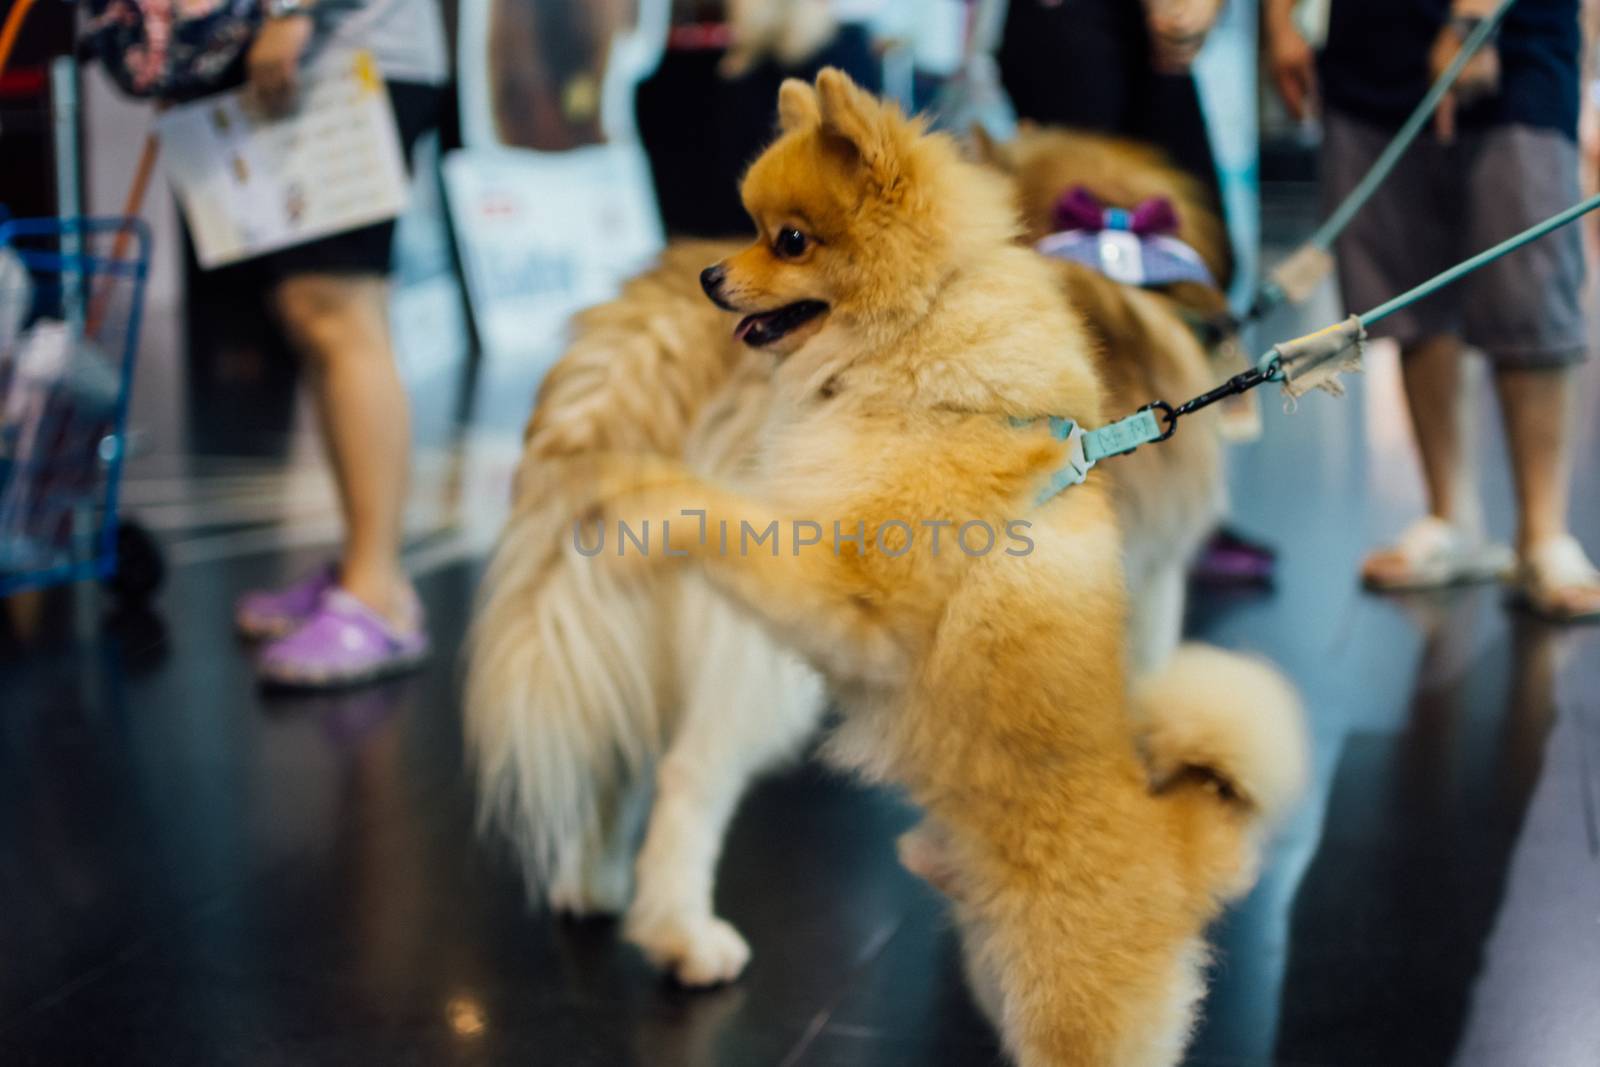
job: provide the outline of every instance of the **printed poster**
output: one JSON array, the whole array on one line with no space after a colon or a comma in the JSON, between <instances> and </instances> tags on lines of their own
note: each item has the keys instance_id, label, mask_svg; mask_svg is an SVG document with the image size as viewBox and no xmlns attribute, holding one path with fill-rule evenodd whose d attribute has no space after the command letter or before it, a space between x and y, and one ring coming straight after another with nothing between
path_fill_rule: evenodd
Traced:
<instances>
[{"instance_id":1,"label":"printed poster","mask_svg":"<svg viewBox=\"0 0 1600 1067\"><path fill-rule=\"evenodd\" d=\"M307 73L296 112L275 121L257 117L244 105L241 90L223 93L169 109L157 119L163 165L175 187L202 267L212 268L396 217L405 207L408 180L398 133L385 87L369 53L358 52L330 59Z\"/></svg>"}]
</instances>

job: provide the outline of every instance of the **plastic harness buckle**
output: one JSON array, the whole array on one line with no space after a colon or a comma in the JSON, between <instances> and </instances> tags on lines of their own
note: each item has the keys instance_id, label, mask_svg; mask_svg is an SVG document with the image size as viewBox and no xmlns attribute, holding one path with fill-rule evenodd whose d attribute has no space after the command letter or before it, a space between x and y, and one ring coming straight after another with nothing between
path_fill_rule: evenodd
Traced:
<instances>
[{"instance_id":1,"label":"plastic harness buckle","mask_svg":"<svg viewBox=\"0 0 1600 1067\"><path fill-rule=\"evenodd\" d=\"M1093 431L1086 431L1071 419L1052 415L1046 421L1052 437L1065 443L1067 448L1066 465L1053 472L1047 484L1035 502L1042 505L1068 488L1086 481L1089 472L1099 460L1134 450L1141 445L1163 440L1172 433L1172 419L1164 427L1158 416L1163 409L1170 414L1170 409L1163 404L1142 409L1130 416ZM1022 427L1031 425L1038 420L1013 418L1012 425Z\"/></svg>"}]
</instances>

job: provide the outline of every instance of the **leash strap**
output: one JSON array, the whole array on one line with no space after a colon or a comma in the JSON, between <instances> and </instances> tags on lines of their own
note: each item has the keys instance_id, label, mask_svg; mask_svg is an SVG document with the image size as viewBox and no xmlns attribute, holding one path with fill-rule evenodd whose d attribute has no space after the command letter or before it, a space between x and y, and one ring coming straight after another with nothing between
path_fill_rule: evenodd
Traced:
<instances>
[{"instance_id":1,"label":"leash strap","mask_svg":"<svg viewBox=\"0 0 1600 1067\"><path fill-rule=\"evenodd\" d=\"M1085 482L1092 467L1101 459L1130 452L1143 444L1161 440L1170 435L1170 425L1164 428L1155 416L1156 406L1151 406L1123 419L1091 431L1086 431L1071 419L1053 416L1046 419L1051 436L1067 444L1067 464L1052 473L1049 481L1036 499L1036 504L1042 505L1068 488ZM1032 425L1036 419L1012 419L1012 425L1022 427ZM1171 411L1163 402L1158 407Z\"/></svg>"},{"instance_id":2,"label":"leash strap","mask_svg":"<svg viewBox=\"0 0 1600 1067\"><path fill-rule=\"evenodd\" d=\"M1091 465L1105 458L1130 452L1142 445L1159 441L1170 435L1170 424L1164 427L1155 415L1158 409L1154 405L1141 409L1132 415L1085 434L1084 453ZM1163 402L1161 408L1171 411Z\"/></svg>"}]
</instances>

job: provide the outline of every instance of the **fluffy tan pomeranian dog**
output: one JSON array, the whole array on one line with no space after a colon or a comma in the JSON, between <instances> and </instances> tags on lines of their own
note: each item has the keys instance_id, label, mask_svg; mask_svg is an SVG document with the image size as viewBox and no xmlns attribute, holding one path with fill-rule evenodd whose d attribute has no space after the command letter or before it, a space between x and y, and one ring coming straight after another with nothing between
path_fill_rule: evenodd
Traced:
<instances>
[{"instance_id":1,"label":"fluffy tan pomeranian dog","mask_svg":"<svg viewBox=\"0 0 1600 1067\"><path fill-rule=\"evenodd\" d=\"M844 715L828 751L869 778L899 782L927 815L907 852L952 893L975 986L1014 1056L1024 1064L1162 1064L1180 1057L1200 991L1204 927L1224 901L1250 885L1261 828L1294 797L1304 773L1304 734L1293 692L1268 668L1211 649L1184 648L1130 697L1120 540L1103 473L1042 501L1041 489L1067 459L1043 420L1058 415L1095 427L1109 415L1088 332L1062 299L1056 268L1018 245L1009 185L831 71L815 87L789 82L780 97L782 136L753 166L742 190L761 237L702 276L708 294L737 313L742 351L710 373L653 374L682 418L628 431L629 420L535 418L545 471L526 470L522 493L540 493L615 529L613 547L594 556L572 532L514 526L507 536L536 539L512 561L497 556L474 657L469 722L493 813L514 813L553 780L643 760L602 723L583 723L566 751L532 756L517 731L540 728L494 711L517 654L550 658L581 640L639 658L629 678L590 675L589 684L638 689L592 703L562 678L523 674L514 700L544 682L574 715L643 700L655 730L700 731L698 755L747 766L772 757L818 697L785 647L821 672ZM744 959L708 906L668 925L681 943L651 928L662 893L646 886L654 846L700 820L676 846L708 853L662 877L685 897L709 891L709 867L732 799L718 770L679 757L677 736L664 760L627 929L655 957L691 982ZM593 850L562 854L559 840L535 831L528 843L541 876L572 886L571 906L615 906L626 888L586 874L586 862L625 852L631 806L626 791L593 791L572 825L597 827ZM723 470L694 444L739 429L738 382L767 393L753 451ZM616 344L650 335L690 353L704 337L643 312ZM632 609L598 620L573 609L600 581ZM551 780L496 773L493 760L547 762ZM566 582L567 610L528 612L548 582ZM650 640L674 610L709 624ZM655 551L625 550L621 528L646 532L657 524ZM589 373L629 375L628 360L613 356ZM565 372L549 383L540 411L574 378ZM706 583L744 614L727 614ZM687 463L658 458L677 445Z\"/></svg>"},{"instance_id":2,"label":"fluffy tan pomeranian dog","mask_svg":"<svg viewBox=\"0 0 1600 1067\"><path fill-rule=\"evenodd\" d=\"M545 382L528 433L514 510L485 581L473 634L466 705L469 740L481 785L483 818L512 841L533 893L561 912L627 912L625 935L687 985L711 984L737 976L749 956L742 938L712 911L714 872L727 819L753 776L798 751L821 716L821 689L808 671L689 571L663 576L648 586L573 548L569 531L589 495L565 491L554 474L559 459L599 451L631 451L682 459L701 473L737 478L749 468L768 409L775 355L734 338L734 317L707 302L696 280L702 266L733 253L733 246L687 241L671 247L658 267L632 283L619 298L579 316L570 349ZM1136 661L1155 665L1176 646L1186 555L1210 523L1217 497L1216 443L1188 425L1174 440L1106 465L1094 477L1114 483L1135 607L1130 620ZM1166 298L1107 282L1088 269L1057 263L1050 268L1085 316L1116 412L1130 411L1153 397L1185 397L1209 385L1204 354ZM1076 140L1036 130L997 160L1015 174L1028 231L1049 227L1049 198L1029 191L1087 183L1110 204L1163 194L1179 202L1182 219L1205 210L1174 171L1132 149L1124 157L1145 175L1130 186ZM635 863L639 828L647 813L650 821Z\"/></svg>"},{"instance_id":3,"label":"fluffy tan pomeranian dog","mask_svg":"<svg viewBox=\"0 0 1600 1067\"><path fill-rule=\"evenodd\" d=\"M1082 322L1065 306L1051 265L1016 244L1011 190L1004 181L830 69L812 87L791 80L780 93L781 136L752 166L741 192L759 233L756 243L702 273L712 301L741 315L735 335L780 357L755 465L734 484L662 459L604 453L565 465L568 484L596 494L600 522L617 524L617 569L689 566L822 673L844 716L827 749L837 763L902 787L926 815L916 835L951 893L974 985L1016 1061L1031 1065L1172 1064L1181 1056L1202 990L1205 928L1224 902L1252 884L1261 829L1297 795L1306 769L1303 719L1291 688L1267 667L1211 649L1183 649L1133 698L1129 695L1120 535L1101 479L1040 496L1069 458L1047 421L1057 415L1091 427L1106 422L1105 398ZM658 524L657 549L628 555L620 536ZM954 531L961 550L939 550L927 531ZM746 538L750 531L776 532L772 552Z\"/></svg>"}]
</instances>

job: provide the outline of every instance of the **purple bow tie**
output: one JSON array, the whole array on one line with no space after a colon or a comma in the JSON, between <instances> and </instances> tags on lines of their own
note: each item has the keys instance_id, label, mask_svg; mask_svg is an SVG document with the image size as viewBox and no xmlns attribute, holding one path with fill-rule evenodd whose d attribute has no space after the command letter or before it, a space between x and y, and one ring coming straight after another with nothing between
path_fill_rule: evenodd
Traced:
<instances>
[{"instance_id":1,"label":"purple bow tie","mask_svg":"<svg viewBox=\"0 0 1600 1067\"><path fill-rule=\"evenodd\" d=\"M1062 231L1081 230L1096 232L1107 230L1125 230L1142 237L1173 233L1178 228L1178 217L1170 200L1164 197L1150 198L1138 204L1132 211L1107 206L1084 186L1077 186L1061 196L1055 206L1055 224Z\"/></svg>"}]
</instances>

